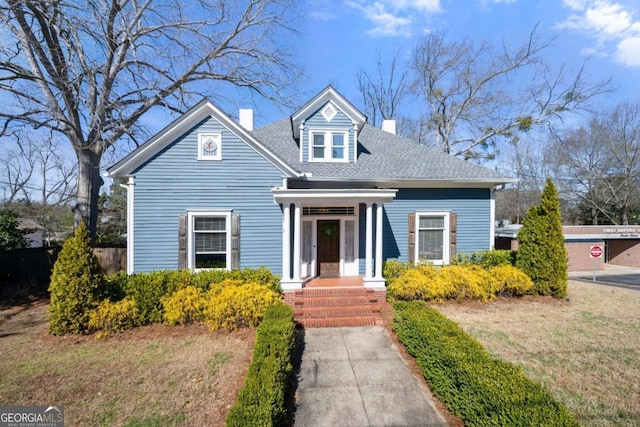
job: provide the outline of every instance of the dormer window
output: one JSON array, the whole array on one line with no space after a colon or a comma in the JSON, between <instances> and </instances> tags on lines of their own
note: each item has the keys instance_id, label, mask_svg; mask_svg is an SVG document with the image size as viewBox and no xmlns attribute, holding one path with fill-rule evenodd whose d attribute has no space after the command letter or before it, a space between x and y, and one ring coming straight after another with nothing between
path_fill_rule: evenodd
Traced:
<instances>
[{"instance_id":1,"label":"dormer window","mask_svg":"<svg viewBox=\"0 0 640 427\"><path fill-rule=\"evenodd\" d=\"M346 141L348 140L348 131L318 131L310 131L312 144L311 155L311 161L347 161L346 155L347 151Z\"/></svg>"}]
</instances>

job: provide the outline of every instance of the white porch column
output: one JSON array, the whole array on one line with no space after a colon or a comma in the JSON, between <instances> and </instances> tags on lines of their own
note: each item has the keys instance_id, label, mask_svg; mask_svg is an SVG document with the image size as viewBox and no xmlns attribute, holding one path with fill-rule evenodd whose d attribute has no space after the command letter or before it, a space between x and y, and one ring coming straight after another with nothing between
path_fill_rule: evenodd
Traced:
<instances>
[{"instance_id":1,"label":"white porch column","mask_svg":"<svg viewBox=\"0 0 640 427\"><path fill-rule=\"evenodd\" d=\"M372 203L367 202L366 205L366 235L365 258L365 281L372 278L372 272L373 240L372 208Z\"/></svg>"},{"instance_id":2,"label":"white porch column","mask_svg":"<svg viewBox=\"0 0 640 427\"><path fill-rule=\"evenodd\" d=\"M294 203L294 231L293 240L294 244L293 259L293 276L292 281L300 283L301 281L300 275L301 265L301 207L299 203Z\"/></svg>"},{"instance_id":3,"label":"white porch column","mask_svg":"<svg viewBox=\"0 0 640 427\"><path fill-rule=\"evenodd\" d=\"M282 257L282 282L288 282L291 280L290 271L290 258L291 249L290 246L290 234L291 230L290 217L290 203L286 202L287 203L283 203L283 227L282 234L283 238L282 245L283 250Z\"/></svg>"},{"instance_id":4,"label":"white porch column","mask_svg":"<svg viewBox=\"0 0 640 427\"><path fill-rule=\"evenodd\" d=\"M383 259L382 255L383 247L383 203L376 203L376 248L375 271L375 280L382 280L382 269Z\"/></svg>"}]
</instances>

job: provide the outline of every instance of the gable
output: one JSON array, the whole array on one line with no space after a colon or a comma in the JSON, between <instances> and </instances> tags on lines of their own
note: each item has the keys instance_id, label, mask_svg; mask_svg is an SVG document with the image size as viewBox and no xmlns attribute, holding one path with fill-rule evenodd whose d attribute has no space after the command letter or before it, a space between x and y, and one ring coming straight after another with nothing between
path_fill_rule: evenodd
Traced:
<instances>
[{"instance_id":1,"label":"gable","mask_svg":"<svg viewBox=\"0 0 640 427\"><path fill-rule=\"evenodd\" d=\"M355 162L357 158L356 154L357 140L356 128L349 117L333 103L330 101L311 114L300 131L300 161L304 163L309 162Z\"/></svg>"},{"instance_id":2,"label":"gable","mask_svg":"<svg viewBox=\"0 0 640 427\"><path fill-rule=\"evenodd\" d=\"M114 177L124 177L131 176L134 172L164 151L171 145L211 119L218 124L208 131L204 127L201 132L207 132L223 145L222 149L224 152L224 140L232 136L241 141L278 169L286 176L298 176L297 172L270 151L249 132L240 126L207 100L203 100L135 150L107 170L107 176ZM194 152L197 160L199 155L203 161L200 151L204 138L195 142ZM224 160L221 156L219 160Z\"/></svg>"}]
</instances>

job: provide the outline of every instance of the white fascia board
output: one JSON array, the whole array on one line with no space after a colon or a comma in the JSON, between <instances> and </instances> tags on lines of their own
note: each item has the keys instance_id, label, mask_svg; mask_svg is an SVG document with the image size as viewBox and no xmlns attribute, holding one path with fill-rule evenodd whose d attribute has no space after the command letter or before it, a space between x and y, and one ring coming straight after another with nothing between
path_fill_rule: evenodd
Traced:
<instances>
[{"instance_id":1,"label":"white fascia board","mask_svg":"<svg viewBox=\"0 0 640 427\"><path fill-rule=\"evenodd\" d=\"M299 123L305 120L314 112L330 101L332 102L341 110L357 125L358 131L362 129L368 118L364 115L352 105L340 94L332 87L329 86L319 94L291 116L291 120L293 128L294 138L298 140L300 136L299 127Z\"/></svg>"},{"instance_id":2,"label":"white fascia board","mask_svg":"<svg viewBox=\"0 0 640 427\"><path fill-rule=\"evenodd\" d=\"M109 177L128 176L137 168L143 164L155 154L163 149L207 117L213 117L237 137L244 141L249 146L289 177L299 176L300 174L276 156L242 127L231 119L223 112L208 100L203 100L150 139L144 144L114 165L108 169L105 175Z\"/></svg>"},{"instance_id":3,"label":"white fascia board","mask_svg":"<svg viewBox=\"0 0 640 427\"><path fill-rule=\"evenodd\" d=\"M276 203L303 203L307 204L320 203L347 203L351 204L360 202L381 203L390 202L396 197L397 189L294 189L274 188L272 191Z\"/></svg>"},{"instance_id":4,"label":"white fascia board","mask_svg":"<svg viewBox=\"0 0 640 427\"><path fill-rule=\"evenodd\" d=\"M383 179L371 179L349 178L335 177L319 178L315 177L308 181L320 182L348 182L369 183L385 187L404 188L491 188L508 183L514 183L518 181L518 178L491 179L446 180L425 179L421 180L413 179L407 179L403 180L391 179L387 180Z\"/></svg>"}]
</instances>

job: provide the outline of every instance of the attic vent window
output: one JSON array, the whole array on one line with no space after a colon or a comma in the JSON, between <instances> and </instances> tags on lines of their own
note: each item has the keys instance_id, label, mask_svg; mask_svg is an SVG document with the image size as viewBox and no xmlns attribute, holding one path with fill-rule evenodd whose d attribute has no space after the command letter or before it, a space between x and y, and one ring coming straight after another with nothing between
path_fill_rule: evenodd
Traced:
<instances>
[{"instance_id":1,"label":"attic vent window","mask_svg":"<svg viewBox=\"0 0 640 427\"><path fill-rule=\"evenodd\" d=\"M353 206L348 206L342 207L339 206L335 207L303 207L303 216L314 215L344 215L351 216L355 215L355 211Z\"/></svg>"},{"instance_id":2,"label":"attic vent window","mask_svg":"<svg viewBox=\"0 0 640 427\"><path fill-rule=\"evenodd\" d=\"M337 113L335 109L331 104L327 104L327 106L322 110L322 114L325 119L329 122L335 117Z\"/></svg>"},{"instance_id":3,"label":"attic vent window","mask_svg":"<svg viewBox=\"0 0 640 427\"><path fill-rule=\"evenodd\" d=\"M222 141L220 133L198 133L198 160L221 160L221 143Z\"/></svg>"}]
</instances>

